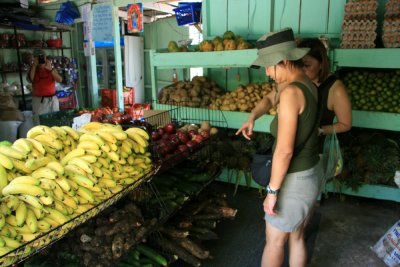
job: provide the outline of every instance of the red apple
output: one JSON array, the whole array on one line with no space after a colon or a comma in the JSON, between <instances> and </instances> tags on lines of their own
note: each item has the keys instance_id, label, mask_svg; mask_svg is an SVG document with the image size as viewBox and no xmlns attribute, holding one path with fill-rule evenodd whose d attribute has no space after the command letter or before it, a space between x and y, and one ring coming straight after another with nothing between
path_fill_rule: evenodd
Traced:
<instances>
[{"instance_id":1,"label":"red apple","mask_svg":"<svg viewBox=\"0 0 400 267\"><path fill-rule=\"evenodd\" d=\"M170 135L166 133L165 133L161 136L161 140L162 139L168 140Z\"/></svg>"},{"instance_id":2,"label":"red apple","mask_svg":"<svg viewBox=\"0 0 400 267\"><path fill-rule=\"evenodd\" d=\"M177 146L180 142L180 140L176 134L171 134L168 138L170 144L174 146Z\"/></svg>"},{"instance_id":3,"label":"red apple","mask_svg":"<svg viewBox=\"0 0 400 267\"><path fill-rule=\"evenodd\" d=\"M197 134L193 136L192 139L192 140L197 142L198 143L202 142L204 139L202 135L198 134Z\"/></svg>"},{"instance_id":4,"label":"red apple","mask_svg":"<svg viewBox=\"0 0 400 267\"><path fill-rule=\"evenodd\" d=\"M185 144L188 140L189 142L189 137L187 133L184 132L179 130L176 134L179 139L181 143Z\"/></svg>"},{"instance_id":5,"label":"red apple","mask_svg":"<svg viewBox=\"0 0 400 267\"><path fill-rule=\"evenodd\" d=\"M201 136L205 139L210 137L210 132L206 130L201 130L200 133Z\"/></svg>"},{"instance_id":6,"label":"red apple","mask_svg":"<svg viewBox=\"0 0 400 267\"><path fill-rule=\"evenodd\" d=\"M188 146L186 144L182 144L178 146L178 150L182 152L186 151L188 148Z\"/></svg>"},{"instance_id":7,"label":"red apple","mask_svg":"<svg viewBox=\"0 0 400 267\"><path fill-rule=\"evenodd\" d=\"M122 122L125 123L129 123L132 119L131 115L127 114L123 114L125 115L121 116Z\"/></svg>"},{"instance_id":8,"label":"red apple","mask_svg":"<svg viewBox=\"0 0 400 267\"><path fill-rule=\"evenodd\" d=\"M153 131L151 134L152 140L155 140L153 141L159 140L161 136L159 135L158 131Z\"/></svg>"},{"instance_id":9,"label":"red apple","mask_svg":"<svg viewBox=\"0 0 400 267\"><path fill-rule=\"evenodd\" d=\"M164 131L171 134L174 133L175 133L176 128L174 124L173 123L169 123L164 126Z\"/></svg>"},{"instance_id":10,"label":"red apple","mask_svg":"<svg viewBox=\"0 0 400 267\"><path fill-rule=\"evenodd\" d=\"M160 136L163 136L165 133L164 129L162 128L160 128L157 130Z\"/></svg>"},{"instance_id":11,"label":"red apple","mask_svg":"<svg viewBox=\"0 0 400 267\"><path fill-rule=\"evenodd\" d=\"M199 133L195 130L190 130L188 133L190 138L194 138L192 137L197 134Z\"/></svg>"},{"instance_id":12,"label":"red apple","mask_svg":"<svg viewBox=\"0 0 400 267\"><path fill-rule=\"evenodd\" d=\"M186 144L187 147L190 148L191 148L197 145L197 142L193 140L189 140Z\"/></svg>"}]
</instances>

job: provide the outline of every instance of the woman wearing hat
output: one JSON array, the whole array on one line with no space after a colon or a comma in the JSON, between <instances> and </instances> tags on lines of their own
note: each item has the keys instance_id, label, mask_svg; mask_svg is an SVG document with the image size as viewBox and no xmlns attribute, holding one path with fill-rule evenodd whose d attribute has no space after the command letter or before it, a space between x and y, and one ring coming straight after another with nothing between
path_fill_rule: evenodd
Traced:
<instances>
[{"instance_id":1,"label":"woman wearing hat","mask_svg":"<svg viewBox=\"0 0 400 267\"><path fill-rule=\"evenodd\" d=\"M307 254L304 239L304 223L317 199L321 182L317 141L318 135L316 120L317 120L317 89L310 79L304 74L302 57L307 54L309 49L296 47L292 30L288 28L277 32L273 32L263 36L257 42L258 56L251 67L265 67L267 75L278 84L277 89L269 94L255 107L242 127L236 133L242 133L245 138L249 139L252 133L255 120L265 113L273 106L278 106L278 113L270 124L271 133L275 138L273 149L272 172L270 181L267 187L267 195L263 203L266 223L266 243L262 258L262 266L282 266L284 251L284 245L288 240L290 254L289 258L290 266L305 266ZM301 149L294 151L301 145Z\"/></svg>"},{"instance_id":2,"label":"woman wearing hat","mask_svg":"<svg viewBox=\"0 0 400 267\"><path fill-rule=\"evenodd\" d=\"M322 112L319 131L320 135L326 135L332 133L334 127L335 133L342 133L350 130L352 125L352 121L351 104L344 85L336 76L330 72L327 50L322 42L317 38L308 38L299 40L298 47L309 48L310 50L303 58L305 74L318 86L319 102L322 103ZM321 138L320 143L320 148L322 146L324 138ZM333 120L336 115L337 122L333 124Z\"/></svg>"},{"instance_id":3,"label":"woman wearing hat","mask_svg":"<svg viewBox=\"0 0 400 267\"><path fill-rule=\"evenodd\" d=\"M35 123L39 125L39 115L60 110L59 109L59 103L56 94L55 82L61 82L62 78L52 66L52 62L45 54L41 49L35 49L34 52L33 64L28 72L27 80L32 82L32 104L33 118Z\"/></svg>"}]
</instances>

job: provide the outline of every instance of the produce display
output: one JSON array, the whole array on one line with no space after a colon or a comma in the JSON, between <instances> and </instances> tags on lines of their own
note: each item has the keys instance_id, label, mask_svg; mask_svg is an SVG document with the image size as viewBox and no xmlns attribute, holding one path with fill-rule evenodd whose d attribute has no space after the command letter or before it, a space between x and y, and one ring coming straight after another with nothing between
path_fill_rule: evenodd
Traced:
<instances>
[{"instance_id":1,"label":"produce display","mask_svg":"<svg viewBox=\"0 0 400 267\"><path fill-rule=\"evenodd\" d=\"M342 76L342 80L346 87L351 99L352 107L355 110L375 111L396 113L400 113L400 70L355 70L346 72Z\"/></svg>"},{"instance_id":2,"label":"produce display","mask_svg":"<svg viewBox=\"0 0 400 267\"><path fill-rule=\"evenodd\" d=\"M356 0L352 0L345 4L345 12L344 19L342 24L341 45L340 43L341 48L375 48L375 40L377 36L376 30L377 26L377 14L376 12L378 5L377 1L371 0L366 0L360 1Z\"/></svg>"},{"instance_id":3,"label":"produce display","mask_svg":"<svg viewBox=\"0 0 400 267\"><path fill-rule=\"evenodd\" d=\"M205 40L201 42L199 46L199 50L202 52L214 51L235 50L249 49L253 46L242 37L238 35L236 35L231 31L226 31L223 35L222 37L218 36L217 36L212 40Z\"/></svg>"},{"instance_id":4,"label":"produce display","mask_svg":"<svg viewBox=\"0 0 400 267\"><path fill-rule=\"evenodd\" d=\"M383 23L383 31L382 38L384 46L388 48L400 47L400 0L388 0L385 6L385 13Z\"/></svg>"},{"instance_id":5,"label":"produce display","mask_svg":"<svg viewBox=\"0 0 400 267\"><path fill-rule=\"evenodd\" d=\"M227 31L221 36L217 36L212 40L205 40L201 42L199 46L194 50L202 52L215 51L234 50L238 50L249 49L253 48L252 44L239 35L235 35L235 33L231 31ZM168 52L187 52L189 51L188 47L184 45L180 46L174 41L170 41L167 48Z\"/></svg>"},{"instance_id":6,"label":"produce display","mask_svg":"<svg viewBox=\"0 0 400 267\"><path fill-rule=\"evenodd\" d=\"M133 263L138 262L140 267L152 263L146 266L157 266L155 262L166 267L172 260L193 258L185 252L169 256L164 251L152 248L148 244L141 244L142 241L153 239L149 234L153 232L159 232L168 237L172 236L179 239L184 245L196 243L187 240L187 233L193 228L191 236L195 237L195 231L204 233L196 235L203 238L211 237L210 233L204 234L206 227L216 228L216 221L225 218L234 218L236 210L227 207L226 200L221 196L214 195L206 197L208 206L192 204L189 211L194 215L188 219L189 213L184 212L185 224L180 225L181 229L176 228L175 223L163 223L173 214L192 196L198 193L209 182L213 179L215 173L204 173L203 168L196 167L196 163L188 161L173 171L158 175L153 178L154 185L159 190L156 197L146 184L130 194L118 204L109 208L97 217L92 219L69 234L65 239L54 246L46 257L29 262L27 266L47 266L46 262L53 265L58 262L75 266L138 266ZM206 198L201 196L202 203ZM216 237L215 233L211 236Z\"/></svg>"},{"instance_id":7,"label":"produce display","mask_svg":"<svg viewBox=\"0 0 400 267\"><path fill-rule=\"evenodd\" d=\"M201 266L201 260L208 259L212 259L211 252L204 248L203 241L217 240L218 236L215 231L218 221L225 219L234 219L237 213L236 209L229 207L226 199L226 195L221 194L217 192L213 193L205 192L194 201L190 203L178 214L159 229L161 235L153 235L149 237L148 244L153 248L161 252L167 259L178 260L174 266Z\"/></svg>"},{"instance_id":8,"label":"produce display","mask_svg":"<svg viewBox=\"0 0 400 267\"><path fill-rule=\"evenodd\" d=\"M0 190L2 197L0 201L0 255L3 255L38 237L90 209L119 192L125 187L135 182L148 172L153 167L149 152L147 152L149 135L143 130L139 128L130 128L125 131L117 125L92 122L87 124L78 132L67 126L56 126L50 127L42 125L36 126L29 130L26 138L20 138L12 144L2 143L0 147ZM29 244L36 248L47 244L36 242ZM62 235L70 229L61 228L58 234ZM30 253L28 248L24 253Z\"/></svg>"},{"instance_id":9,"label":"produce display","mask_svg":"<svg viewBox=\"0 0 400 267\"><path fill-rule=\"evenodd\" d=\"M113 124L117 123L118 124L129 123L132 119L131 115L121 112L116 108L111 109L110 107L100 107L102 108L97 108L93 110L87 109L82 109L78 111L79 116L80 115L85 114L90 114L92 115L91 120L93 122L114 123Z\"/></svg>"},{"instance_id":10,"label":"produce display","mask_svg":"<svg viewBox=\"0 0 400 267\"><path fill-rule=\"evenodd\" d=\"M346 186L356 190L363 184L396 186L393 179L400 163L400 153L399 138L398 134L391 133L380 131L363 129L362 131L353 130L349 133L340 135L340 143L344 158L344 167L342 172L339 176L334 178L334 183L337 187Z\"/></svg>"},{"instance_id":11,"label":"produce display","mask_svg":"<svg viewBox=\"0 0 400 267\"><path fill-rule=\"evenodd\" d=\"M169 104L186 106L195 107L208 107L212 100L213 99L223 94L223 90L213 81L208 80L208 78L203 76L196 76L190 81L180 81L164 88L160 92L158 98L158 102L162 104Z\"/></svg>"},{"instance_id":12,"label":"produce display","mask_svg":"<svg viewBox=\"0 0 400 267\"><path fill-rule=\"evenodd\" d=\"M210 109L216 110L231 111L250 112L264 96L271 92L275 87L275 83L267 83L257 84L253 83L245 86L240 84L234 91L225 93L225 94L216 98L212 99L211 103L209 106ZM276 114L276 107L269 109L269 114L273 115Z\"/></svg>"},{"instance_id":13,"label":"produce display","mask_svg":"<svg viewBox=\"0 0 400 267\"><path fill-rule=\"evenodd\" d=\"M154 147L157 154L160 158L167 158L175 156L181 156L185 157L189 156L189 150L196 147L203 142L209 139L211 135L217 134L218 130L217 128L211 126L208 121L203 121L201 125L191 124L186 124L179 128L173 123L169 123L164 126L152 131L151 137L154 142Z\"/></svg>"}]
</instances>

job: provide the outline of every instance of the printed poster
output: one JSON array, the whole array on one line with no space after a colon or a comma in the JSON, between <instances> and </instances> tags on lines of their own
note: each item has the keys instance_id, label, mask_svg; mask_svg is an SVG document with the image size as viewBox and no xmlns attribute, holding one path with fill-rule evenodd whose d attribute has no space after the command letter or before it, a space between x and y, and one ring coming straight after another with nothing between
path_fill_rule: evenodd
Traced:
<instances>
[{"instance_id":1,"label":"printed poster","mask_svg":"<svg viewBox=\"0 0 400 267\"><path fill-rule=\"evenodd\" d=\"M128 25L128 32L131 33L143 32L143 10L142 3L139 3L135 4L131 4L127 6L128 10L127 9L127 13L128 19L127 17Z\"/></svg>"},{"instance_id":2,"label":"printed poster","mask_svg":"<svg viewBox=\"0 0 400 267\"><path fill-rule=\"evenodd\" d=\"M113 20L112 15L113 9L112 5L104 4L100 4L102 5L94 5L92 10L93 14L92 31L92 37L94 41L112 41L113 35Z\"/></svg>"}]
</instances>

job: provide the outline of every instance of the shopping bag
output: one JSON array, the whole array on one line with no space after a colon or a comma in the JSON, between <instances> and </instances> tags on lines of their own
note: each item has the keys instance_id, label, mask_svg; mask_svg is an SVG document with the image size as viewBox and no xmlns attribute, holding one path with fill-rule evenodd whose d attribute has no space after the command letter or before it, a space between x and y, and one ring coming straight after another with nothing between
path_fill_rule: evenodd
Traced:
<instances>
[{"instance_id":1,"label":"shopping bag","mask_svg":"<svg viewBox=\"0 0 400 267\"><path fill-rule=\"evenodd\" d=\"M272 165L272 159L273 155L270 153L266 154L254 154L252 159L251 166L252 177L256 183L264 187L266 187L269 183L271 177Z\"/></svg>"},{"instance_id":2,"label":"shopping bag","mask_svg":"<svg viewBox=\"0 0 400 267\"><path fill-rule=\"evenodd\" d=\"M322 161L323 159L323 165L324 177L326 181L338 175L342 172L343 166L343 159L338 139L335 131L333 126L333 133L327 135L324 142Z\"/></svg>"},{"instance_id":3,"label":"shopping bag","mask_svg":"<svg viewBox=\"0 0 400 267\"><path fill-rule=\"evenodd\" d=\"M400 266L400 220L393 225L371 249L375 252L377 256L383 260L387 266L392 267L396 267Z\"/></svg>"}]
</instances>

